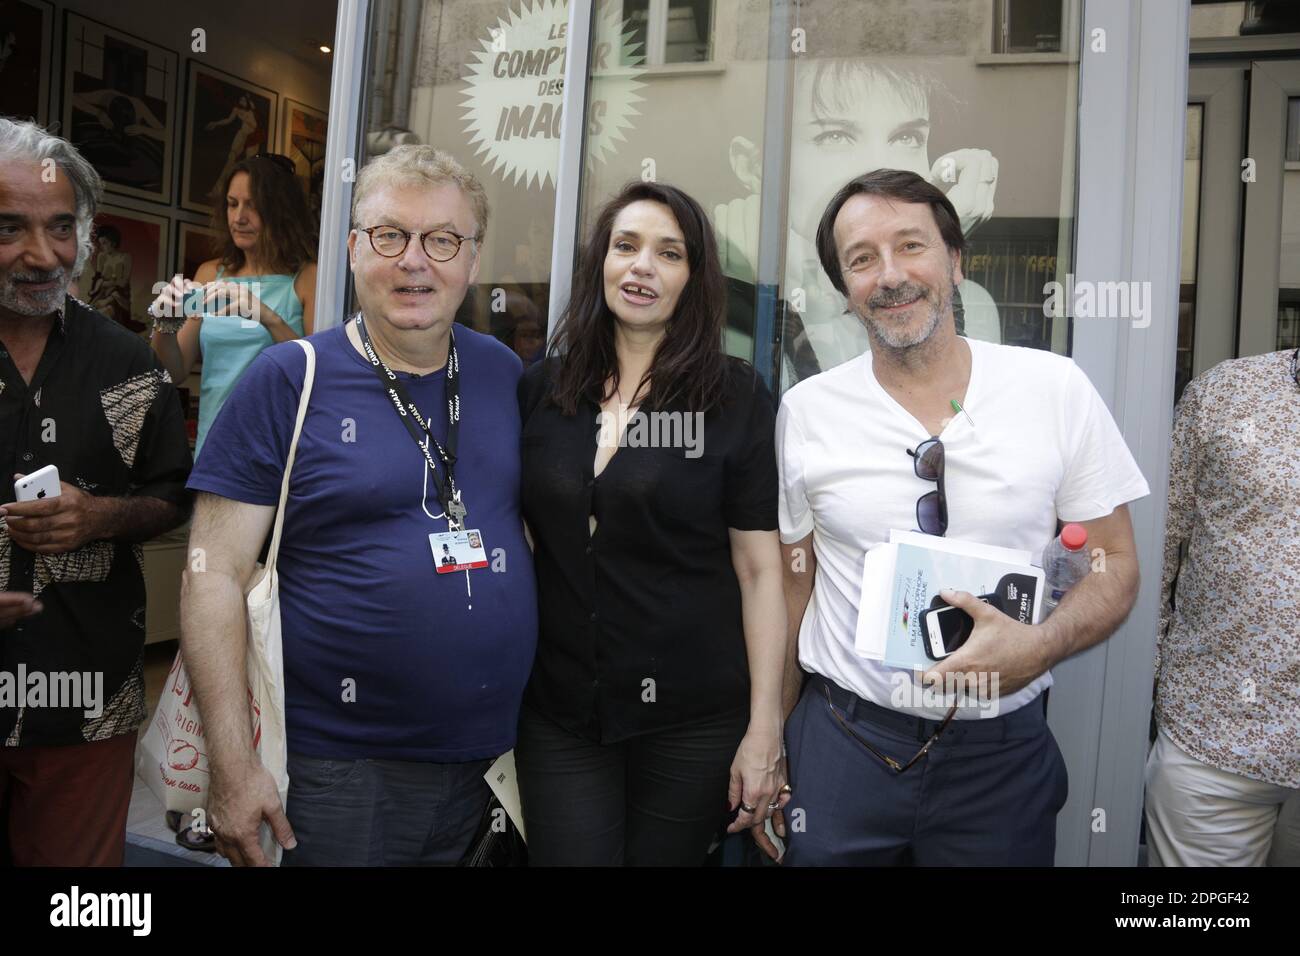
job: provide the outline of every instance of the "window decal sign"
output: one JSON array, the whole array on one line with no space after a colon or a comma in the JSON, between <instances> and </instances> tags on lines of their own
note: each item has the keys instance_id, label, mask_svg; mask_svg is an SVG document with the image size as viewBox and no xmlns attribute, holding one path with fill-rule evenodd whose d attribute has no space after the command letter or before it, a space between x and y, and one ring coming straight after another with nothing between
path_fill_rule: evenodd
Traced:
<instances>
[{"instance_id":1,"label":"window decal sign","mask_svg":"<svg viewBox=\"0 0 1300 956\"><path fill-rule=\"evenodd\" d=\"M497 174L529 187L555 185L567 44L568 7L562 0L522 0L517 9L512 6L482 38L467 69L464 119L471 144ZM636 79L644 56L623 23L615 18L607 4L596 15L591 64L592 80L586 129L588 159L601 161L615 152L638 111L635 104L644 99L636 91L645 84ZM544 141L549 148L538 148Z\"/></svg>"}]
</instances>

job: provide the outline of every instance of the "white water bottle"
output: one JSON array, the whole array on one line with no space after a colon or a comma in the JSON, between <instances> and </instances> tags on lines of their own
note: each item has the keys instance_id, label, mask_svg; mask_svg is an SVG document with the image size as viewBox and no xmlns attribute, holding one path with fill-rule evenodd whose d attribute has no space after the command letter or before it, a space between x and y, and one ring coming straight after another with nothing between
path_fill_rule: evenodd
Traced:
<instances>
[{"instance_id":1,"label":"white water bottle","mask_svg":"<svg viewBox=\"0 0 1300 956\"><path fill-rule=\"evenodd\" d=\"M1044 620L1055 610L1064 594L1090 573L1091 567L1089 554L1086 548L1087 540L1087 531L1081 524L1065 524L1060 534L1044 548L1041 558L1041 566L1045 574L1044 591L1040 621Z\"/></svg>"}]
</instances>

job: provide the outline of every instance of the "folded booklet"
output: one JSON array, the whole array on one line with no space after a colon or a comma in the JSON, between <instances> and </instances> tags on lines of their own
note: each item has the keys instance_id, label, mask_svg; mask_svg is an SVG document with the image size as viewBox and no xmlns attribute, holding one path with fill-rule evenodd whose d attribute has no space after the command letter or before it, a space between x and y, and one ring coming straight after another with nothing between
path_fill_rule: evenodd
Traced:
<instances>
[{"instance_id":1,"label":"folded booklet","mask_svg":"<svg viewBox=\"0 0 1300 956\"><path fill-rule=\"evenodd\" d=\"M938 592L946 588L970 592L1020 622L1035 625L1040 617L1039 597L1043 588L1043 569L1032 566L1030 552L910 532L890 531L890 541L866 552L854 648L860 656L899 668L924 671L935 664L925 651L924 612L945 605Z\"/></svg>"}]
</instances>

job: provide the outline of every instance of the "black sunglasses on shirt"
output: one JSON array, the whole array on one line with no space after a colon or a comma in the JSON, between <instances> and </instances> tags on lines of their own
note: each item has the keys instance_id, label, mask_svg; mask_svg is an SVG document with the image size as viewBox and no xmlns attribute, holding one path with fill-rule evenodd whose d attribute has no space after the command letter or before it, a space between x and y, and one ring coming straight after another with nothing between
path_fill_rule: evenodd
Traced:
<instances>
[{"instance_id":1,"label":"black sunglasses on shirt","mask_svg":"<svg viewBox=\"0 0 1300 956\"><path fill-rule=\"evenodd\" d=\"M948 525L948 514L944 481L945 452L942 441L937 438L931 438L919 444L915 450L907 449L907 454L913 458L915 474L921 479L937 483L937 489L920 497L916 504L916 514L918 526L923 533L938 536L945 536Z\"/></svg>"},{"instance_id":2,"label":"black sunglasses on shirt","mask_svg":"<svg viewBox=\"0 0 1300 956\"><path fill-rule=\"evenodd\" d=\"M918 499L916 506L917 524L924 534L943 536L947 531L948 519L944 477L945 453L942 441L936 437L920 443L915 450L905 449L913 459L915 473L919 478L936 483L937 488ZM881 761L897 775L901 775L924 758L954 718L958 706L955 702L921 749L904 763L883 753L855 731L835 708L829 689L823 681L823 690L831 713L843 730Z\"/></svg>"}]
</instances>

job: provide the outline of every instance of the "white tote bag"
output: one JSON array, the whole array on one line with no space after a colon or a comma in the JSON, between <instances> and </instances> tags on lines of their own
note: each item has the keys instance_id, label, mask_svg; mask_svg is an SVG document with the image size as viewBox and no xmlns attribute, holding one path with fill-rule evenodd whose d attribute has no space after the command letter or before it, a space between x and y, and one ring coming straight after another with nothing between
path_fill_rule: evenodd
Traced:
<instances>
[{"instance_id":1,"label":"white tote bag","mask_svg":"<svg viewBox=\"0 0 1300 956\"><path fill-rule=\"evenodd\" d=\"M253 743L261 763L274 778L282 807L286 804L288 784L283 659L276 566L292 470L314 380L315 356L312 344L302 338L294 340L306 351L306 371L266 562L257 572L246 595L247 637L246 665ZM167 678L154 718L137 747L136 770L167 809L188 813L207 805L210 787L208 761L201 717L196 706L180 653ZM282 853L265 821L259 830L263 852L278 865Z\"/></svg>"}]
</instances>

